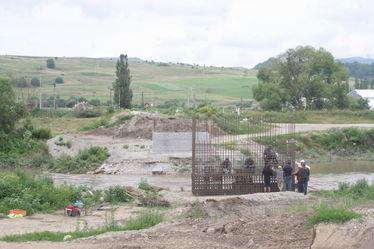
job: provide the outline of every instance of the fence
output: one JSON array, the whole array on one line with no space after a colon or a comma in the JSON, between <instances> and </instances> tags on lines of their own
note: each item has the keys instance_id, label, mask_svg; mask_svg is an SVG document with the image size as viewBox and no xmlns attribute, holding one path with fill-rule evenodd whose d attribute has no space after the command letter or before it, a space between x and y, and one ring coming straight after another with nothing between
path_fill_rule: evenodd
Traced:
<instances>
[{"instance_id":1,"label":"fence","mask_svg":"<svg viewBox=\"0 0 374 249\"><path fill-rule=\"evenodd\" d=\"M284 163L288 160L294 163L295 157L295 141L293 138L295 127L294 123L276 123L263 117L231 118L218 117L214 119L207 119L203 120L193 119L192 128L192 191L194 195L208 195L243 194L263 192L264 188L262 170L266 166L277 166ZM278 191L276 183L275 177L271 177L271 191ZM197 132L206 132L208 136L196 136Z\"/></svg>"}]
</instances>

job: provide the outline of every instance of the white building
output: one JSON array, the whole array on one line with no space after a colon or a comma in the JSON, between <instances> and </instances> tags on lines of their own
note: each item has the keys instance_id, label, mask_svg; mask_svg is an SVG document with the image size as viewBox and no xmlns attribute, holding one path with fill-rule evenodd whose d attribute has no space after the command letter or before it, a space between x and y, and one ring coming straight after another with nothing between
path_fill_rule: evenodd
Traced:
<instances>
[{"instance_id":1,"label":"white building","mask_svg":"<svg viewBox=\"0 0 374 249\"><path fill-rule=\"evenodd\" d=\"M357 89L347 93L350 95L356 98L358 98L367 99L368 101L369 108L372 110L374 110L374 90L367 90Z\"/></svg>"}]
</instances>

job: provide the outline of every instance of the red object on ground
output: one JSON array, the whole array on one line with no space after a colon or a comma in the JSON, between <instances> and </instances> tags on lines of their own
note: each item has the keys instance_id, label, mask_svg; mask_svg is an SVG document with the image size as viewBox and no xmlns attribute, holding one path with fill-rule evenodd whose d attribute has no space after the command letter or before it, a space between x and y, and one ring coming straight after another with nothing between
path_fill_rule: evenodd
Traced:
<instances>
[{"instance_id":1,"label":"red object on ground","mask_svg":"<svg viewBox=\"0 0 374 249\"><path fill-rule=\"evenodd\" d=\"M12 214L16 215L21 214L22 216L26 216L27 215L27 211L18 209L12 209L14 210L10 210L9 213Z\"/></svg>"}]
</instances>

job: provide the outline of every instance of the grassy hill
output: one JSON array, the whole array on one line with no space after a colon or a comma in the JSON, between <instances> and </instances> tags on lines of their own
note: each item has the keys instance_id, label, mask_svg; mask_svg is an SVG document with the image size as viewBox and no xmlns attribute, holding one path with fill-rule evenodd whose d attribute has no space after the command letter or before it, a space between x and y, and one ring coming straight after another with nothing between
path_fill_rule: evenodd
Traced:
<instances>
[{"instance_id":1,"label":"grassy hill","mask_svg":"<svg viewBox=\"0 0 374 249\"><path fill-rule=\"evenodd\" d=\"M242 96L244 100L252 98L252 88L257 82L254 71L248 71L244 77L244 70L227 68L195 66L184 64L130 61L129 65L132 76L132 86L134 93L134 104L140 103L141 93L144 93L145 102L159 104L169 100L178 99L186 103L191 94L191 88L195 88L195 98L200 102L206 101L221 104L238 103ZM72 58L60 57L55 59L56 69L50 69L46 68L47 57L1 56L0 57L0 77L26 77L29 82L32 77L42 78L42 94L53 95L53 82L56 77L62 77L65 83L56 85L56 94L66 99L70 96L80 96L90 99L99 99L105 102L109 99L109 89L115 79L115 60L88 58ZM38 91L30 90L34 94Z\"/></svg>"}]
</instances>

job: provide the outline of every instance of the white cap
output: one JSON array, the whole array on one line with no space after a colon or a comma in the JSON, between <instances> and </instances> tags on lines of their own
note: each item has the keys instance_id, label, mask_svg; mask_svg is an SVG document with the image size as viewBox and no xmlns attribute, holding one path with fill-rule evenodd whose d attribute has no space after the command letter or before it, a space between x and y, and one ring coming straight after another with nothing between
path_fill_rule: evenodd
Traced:
<instances>
[{"instance_id":1,"label":"white cap","mask_svg":"<svg viewBox=\"0 0 374 249\"><path fill-rule=\"evenodd\" d=\"M305 163L305 160L301 160L300 163Z\"/></svg>"}]
</instances>

